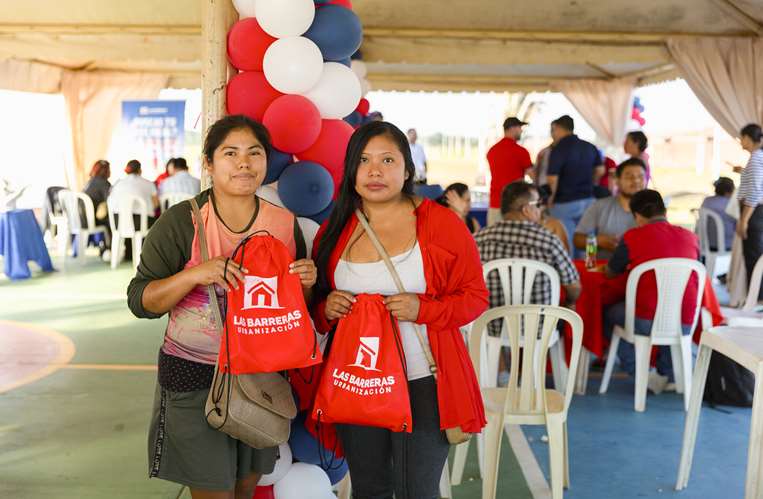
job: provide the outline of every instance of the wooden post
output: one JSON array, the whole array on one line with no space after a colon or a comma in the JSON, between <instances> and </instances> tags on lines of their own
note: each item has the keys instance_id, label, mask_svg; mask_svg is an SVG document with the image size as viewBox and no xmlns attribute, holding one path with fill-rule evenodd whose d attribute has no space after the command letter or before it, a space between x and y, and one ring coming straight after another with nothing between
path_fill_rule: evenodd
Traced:
<instances>
[{"instance_id":1,"label":"wooden post","mask_svg":"<svg viewBox=\"0 0 763 499\"><path fill-rule=\"evenodd\" d=\"M234 24L238 17L231 0L203 0L202 21L202 138L206 136L206 132L209 126L226 114L226 86L230 69L227 59L227 34L230 27ZM202 189L209 187L211 183L206 171L202 171Z\"/></svg>"}]
</instances>

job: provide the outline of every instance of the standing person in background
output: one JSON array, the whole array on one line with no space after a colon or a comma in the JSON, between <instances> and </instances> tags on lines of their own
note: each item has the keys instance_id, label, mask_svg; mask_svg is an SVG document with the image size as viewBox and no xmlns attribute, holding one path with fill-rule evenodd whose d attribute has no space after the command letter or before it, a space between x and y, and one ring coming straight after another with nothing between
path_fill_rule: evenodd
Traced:
<instances>
[{"instance_id":1,"label":"standing person in background","mask_svg":"<svg viewBox=\"0 0 763 499\"><path fill-rule=\"evenodd\" d=\"M523 179L526 171L532 167L532 162L528 151L516 142L521 138L522 128L527 123L515 117L509 117L503 122L504 137L490 148L487 154L487 160L489 164L491 175L490 195L487 224L489 226L501 220L501 194L505 186L513 182Z\"/></svg>"},{"instance_id":2,"label":"standing person in background","mask_svg":"<svg viewBox=\"0 0 763 499\"><path fill-rule=\"evenodd\" d=\"M627 134L623 147L625 153L634 158L638 158L642 160L646 167L646 182L645 187L647 187L651 178L651 173L649 161L649 156L646 152L648 145L648 140L645 134L640 131L632 131Z\"/></svg>"},{"instance_id":3,"label":"standing person in background","mask_svg":"<svg viewBox=\"0 0 763 499\"><path fill-rule=\"evenodd\" d=\"M449 208L457 214L465 223L473 235L481 228L477 219L470 215L471 207L471 196L468 185L461 183L455 183L448 186L442 196L437 200L440 204Z\"/></svg>"},{"instance_id":4,"label":"standing person in background","mask_svg":"<svg viewBox=\"0 0 763 499\"><path fill-rule=\"evenodd\" d=\"M197 195L200 191L200 180L192 176L189 172L187 163L184 157L173 158L172 169L174 173L159 186L158 191L160 196L169 193L182 193L191 196Z\"/></svg>"},{"instance_id":5,"label":"standing person in background","mask_svg":"<svg viewBox=\"0 0 763 499\"><path fill-rule=\"evenodd\" d=\"M702 203L701 208L711 210L720 216L723 222L724 230L724 247L720 249L731 250L734 237L736 230L736 219L727 213L726 209L731 199L735 189L734 181L727 177L719 177L714 183L715 195L705 198ZM714 220L710 219L708 224L709 230L707 236L711 251L719 250L719 245L717 238L717 231Z\"/></svg>"},{"instance_id":6,"label":"standing person in background","mask_svg":"<svg viewBox=\"0 0 763 499\"><path fill-rule=\"evenodd\" d=\"M541 197L545 201L547 201L550 194L550 187L548 186L547 177L550 155L553 148L557 144L558 137L555 136L554 127L551 127L551 134L552 142L547 146L538 152L535 165L530 171L529 174Z\"/></svg>"},{"instance_id":7,"label":"standing person in background","mask_svg":"<svg viewBox=\"0 0 763 499\"><path fill-rule=\"evenodd\" d=\"M574 133L574 120L567 114L552 122L553 137L558 137L557 145L552 149L549 160L548 183L551 190L549 201L550 214L564 224L569 236L568 247L573 247L572 234L587 208L593 201L593 185L597 184L604 172L604 167L601 163L602 159L595 146L577 137Z\"/></svg>"},{"instance_id":8,"label":"standing person in background","mask_svg":"<svg viewBox=\"0 0 763 499\"><path fill-rule=\"evenodd\" d=\"M754 265L763 252L763 151L761 147L763 143L763 131L758 124L749 124L740 131L742 148L751 153L750 157L741 175L738 196L741 203L741 213L737 228L737 232L743 241L743 250L748 282L749 283ZM763 292L759 292L759 299L763 299Z\"/></svg>"},{"instance_id":9,"label":"standing person in background","mask_svg":"<svg viewBox=\"0 0 763 499\"><path fill-rule=\"evenodd\" d=\"M423 146L417 142L417 138L418 138L416 129L412 128L407 131L407 133L410 149L415 168L414 183L427 184L427 158Z\"/></svg>"}]
</instances>

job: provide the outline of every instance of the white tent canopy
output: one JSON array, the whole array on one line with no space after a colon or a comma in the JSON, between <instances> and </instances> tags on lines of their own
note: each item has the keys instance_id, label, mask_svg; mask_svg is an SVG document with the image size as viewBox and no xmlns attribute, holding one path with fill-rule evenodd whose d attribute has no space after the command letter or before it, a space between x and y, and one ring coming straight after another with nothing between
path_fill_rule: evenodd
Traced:
<instances>
[{"instance_id":1,"label":"white tent canopy","mask_svg":"<svg viewBox=\"0 0 763 499\"><path fill-rule=\"evenodd\" d=\"M763 53L760 36L763 32L763 0L512 0L464 0L444 3L440 0L354 0L354 7L364 26L363 55L372 87L381 90L481 91L527 91L552 89L600 92L610 87L627 96L627 85L640 85L684 76L711 113L732 133L742 120L763 121L763 74L758 79ZM0 62L0 88L74 95L64 82L78 82L87 73L90 91L95 80L107 85L116 83L115 73L141 74L138 80L121 80L124 85L146 85L125 90L121 94L149 98L163 86L198 88L205 65L203 33L218 33L217 45L225 47L219 30L203 31L202 25L217 22L202 14L219 8L220 0L133 0L126 2L91 0L32 0L0 3ZM628 98L608 99L582 94L575 104L584 116L594 117L592 109L583 109L586 102L615 106L603 113L618 120L626 111ZM78 153L75 140L75 161L79 172L97 157L100 146ZM717 40L703 44L708 56L690 54L695 61L686 61L686 41ZM622 126L611 130L597 130L610 142L619 140ZM744 57L724 67L729 43L733 52L744 52ZM89 125L72 122L74 133L88 133ZM87 108L91 97L78 91L76 101ZM719 73L726 73L721 85L706 80ZM737 102L728 102L728 92L741 95ZM744 51L733 47L748 43ZM715 50L710 45L727 44Z\"/></svg>"}]
</instances>

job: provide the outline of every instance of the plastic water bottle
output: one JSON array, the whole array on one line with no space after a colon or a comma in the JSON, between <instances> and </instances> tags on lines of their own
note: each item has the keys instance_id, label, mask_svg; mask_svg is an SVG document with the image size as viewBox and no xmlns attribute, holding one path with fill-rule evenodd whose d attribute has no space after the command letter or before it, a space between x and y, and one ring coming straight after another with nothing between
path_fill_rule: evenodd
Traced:
<instances>
[{"instance_id":1,"label":"plastic water bottle","mask_svg":"<svg viewBox=\"0 0 763 499\"><path fill-rule=\"evenodd\" d=\"M592 269L596 267L597 263L597 239L595 234L589 234L587 237L586 242L585 265L587 269Z\"/></svg>"}]
</instances>

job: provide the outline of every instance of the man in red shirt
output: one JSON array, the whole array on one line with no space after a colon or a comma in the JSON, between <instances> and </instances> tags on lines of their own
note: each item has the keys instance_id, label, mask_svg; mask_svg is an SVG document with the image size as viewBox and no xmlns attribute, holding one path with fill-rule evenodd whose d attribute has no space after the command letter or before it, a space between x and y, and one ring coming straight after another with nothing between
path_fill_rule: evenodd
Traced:
<instances>
[{"instance_id":1,"label":"man in red shirt","mask_svg":"<svg viewBox=\"0 0 763 499\"><path fill-rule=\"evenodd\" d=\"M515 117L509 117L503 122L504 137L490 148L487 154L487 159L490 167L491 175L490 198L487 219L487 225L492 225L502 219L500 211L502 190L507 185L515 181L523 179L526 172L532 165L529 153L526 149L517 143L521 135L523 126L528 124Z\"/></svg>"},{"instance_id":2,"label":"man in red shirt","mask_svg":"<svg viewBox=\"0 0 763 499\"><path fill-rule=\"evenodd\" d=\"M699 259L699 248L697 236L693 232L669 223L666 218L666 209L662 198L657 191L646 189L634 194L630 202L630 208L637 226L625 232L604 270L609 278L617 276L645 262L662 258L680 258ZM648 272L640 279L636 299L634 329L636 334L650 335L657 304L657 286L654 272ZM649 388L657 394L673 382L673 371L669 346L660 346L657 358L657 372L649 373ZM694 320L698 282L694 273L688 280L682 303L681 324L683 334L691 334L691 325ZM625 303L611 305L605 312L605 332L610 338L615 324L623 326L625 319ZM635 352L632 344L621 341L617 353L624 370L633 376L635 370Z\"/></svg>"}]
</instances>

